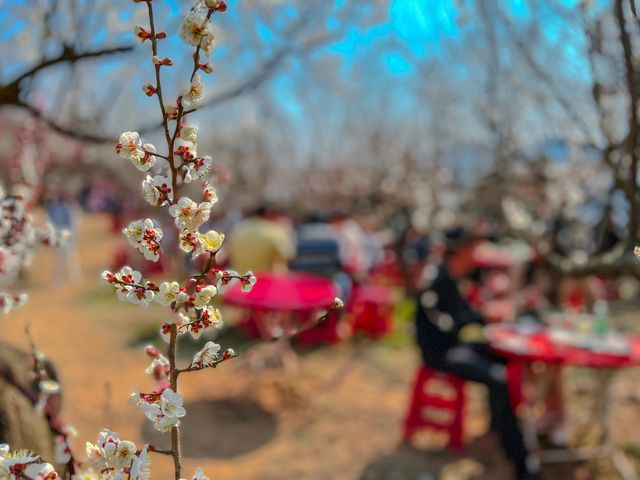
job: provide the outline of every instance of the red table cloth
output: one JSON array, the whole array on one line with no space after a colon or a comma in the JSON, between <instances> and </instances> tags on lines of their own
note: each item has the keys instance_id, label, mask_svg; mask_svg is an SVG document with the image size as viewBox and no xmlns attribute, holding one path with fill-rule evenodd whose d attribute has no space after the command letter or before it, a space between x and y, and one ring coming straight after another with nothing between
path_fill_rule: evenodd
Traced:
<instances>
[{"instance_id":1,"label":"red table cloth","mask_svg":"<svg viewBox=\"0 0 640 480\"><path fill-rule=\"evenodd\" d=\"M226 288L223 294L223 298L226 303L237 306L258 310L283 311L302 313L317 309L327 309L333 304L338 292L336 285L330 280L310 274L294 272L269 273L256 273L257 281L250 292L242 292L240 283L238 282Z\"/></svg>"},{"instance_id":2,"label":"red table cloth","mask_svg":"<svg viewBox=\"0 0 640 480\"><path fill-rule=\"evenodd\" d=\"M554 341L550 329L545 328L537 332L525 335L517 331L513 325L492 325L486 328L487 340L493 350L502 355L515 360L530 362L537 361L548 363L595 368L613 368L640 365L640 335L626 335L629 347L627 352L622 353L605 352L590 348L575 346L570 344Z\"/></svg>"}]
</instances>

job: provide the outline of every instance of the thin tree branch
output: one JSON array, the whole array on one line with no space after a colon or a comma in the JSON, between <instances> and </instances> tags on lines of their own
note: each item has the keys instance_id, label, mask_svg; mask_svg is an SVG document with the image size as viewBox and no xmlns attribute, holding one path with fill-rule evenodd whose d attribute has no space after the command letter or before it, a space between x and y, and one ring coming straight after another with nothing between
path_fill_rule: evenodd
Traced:
<instances>
[{"instance_id":1,"label":"thin tree branch","mask_svg":"<svg viewBox=\"0 0 640 480\"><path fill-rule=\"evenodd\" d=\"M252 75L240 83L218 93L199 105L198 109L205 107L213 107L234 99L255 90L267 80L276 71L278 66L283 62L292 49L288 47L284 47L275 54L255 71ZM161 122L143 127L138 130L143 134L155 131L162 126Z\"/></svg>"},{"instance_id":2,"label":"thin tree branch","mask_svg":"<svg viewBox=\"0 0 640 480\"><path fill-rule=\"evenodd\" d=\"M639 137L638 108L639 94L636 81L636 71L634 65L634 57L630 35L627 29L623 5L623 0L615 0L614 12L619 32L619 38L623 48L625 71L626 86L629 96L628 130L626 150L631 159L628 174L629 190L627 195L630 206L627 248L631 248L635 245L638 235L638 220L639 208L637 194L638 187L637 183L638 161L638 154L637 150Z\"/></svg>"},{"instance_id":3,"label":"thin tree branch","mask_svg":"<svg viewBox=\"0 0 640 480\"><path fill-rule=\"evenodd\" d=\"M8 85L17 84L29 77L33 76L40 71L48 67L61 63L74 63L81 60L115 54L128 52L133 50L133 46L123 46L111 48L107 48L93 51L82 52L78 52L73 48L65 45L61 54L56 57L44 61L32 67L14 80Z\"/></svg>"},{"instance_id":4,"label":"thin tree branch","mask_svg":"<svg viewBox=\"0 0 640 480\"><path fill-rule=\"evenodd\" d=\"M25 102L19 101L13 105L26 109L36 118L43 121L51 130L62 135L75 139L95 143L113 143L113 138L107 135L103 136L81 131L71 126L62 125L47 117L39 110L33 106Z\"/></svg>"}]
</instances>

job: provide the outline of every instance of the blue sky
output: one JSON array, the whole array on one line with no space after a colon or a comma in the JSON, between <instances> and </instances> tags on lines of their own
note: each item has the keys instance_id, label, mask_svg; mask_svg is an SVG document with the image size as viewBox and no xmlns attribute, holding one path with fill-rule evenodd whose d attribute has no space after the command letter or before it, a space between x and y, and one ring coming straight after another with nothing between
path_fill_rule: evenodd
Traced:
<instances>
[{"instance_id":1,"label":"blue sky","mask_svg":"<svg viewBox=\"0 0 640 480\"><path fill-rule=\"evenodd\" d=\"M356 26L347 29L343 38L329 46L329 50L343 55L348 62L350 58L354 58L356 50L364 45L369 45L378 40L391 38L402 42L404 48L408 48L412 55L425 56L432 52L437 52L443 38L454 38L458 32L456 21L457 12L454 0L390 0L387 22L372 26L366 29ZM24 22L16 21L12 16L12 11L16 5L26 5L32 0L0 0L0 23L3 27L0 31L0 41L13 37L15 33L24 27ZM391 73L404 74L410 72L411 66L401 52L391 49L381 53L385 65ZM158 4L168 4L172 14L178 15L190 2L186 0L164 0ZM527 15L527 0L505 0L511 7L512 13ZM266 26L260 26L259 33L264 40L270 39L270 33ZM229 14L234 15L239 0L228 0L231 6ZM564 0L570 5L578 0ZM347 0L336 0L337 6Z\"/></svg>"},{"instance_id":2,"label":"blue sky","mask_svg":"<svg viewBox=\"0 0 640 480\"><path fill-rule=\"evenodd\" d=\"M353 55L356 48L363 44L368 44L382 37L396 37L403 40L412 50L414 54L424 55L428 48L437 45L443 35L455 35L456 29L454 21L454 13L453 0L393 0L389 8L389 19L388 23L381 24L364 31L356 27L351 28L345 33L345 37L331 45L330 49L349 57ZM25 21L15 19L13 13L16 6L27 6L30 0L0 0L0 23L4 28L0 29L0 41L14 38L15 34L25 27ZM387 65L392 72L405 73L409 68L408 64L398 53L388 52ZM164 2L169 5L172 13L179 15L184 8L183 4L188 3L181 0L168 0ZM263 27L259 32L265 40L269 39L270 34L267 28ZM238 0L229 0L232 7L229 13L233 14L233 5ZM4 66L11 70L11 66Z\"/></svg>"},{"instance_id":3,"label":"blue sky","mask_svg":"<svg viewBox=\"0 0 640 480\"><path fill-rule=\"evenodd\" d=\"M340 29L341 37L318 52L319 56L340 57L342 70L332 74L340 82L350 83L352 89L371 93L370 88L385 88L390 84L396 89L394 110L411 119L418 109L428 110L428 105L416 103L415 93L404 87L421 81L413 66L417 57L439 56L438 60L450 76L460 71L463 78L465 64L449 56L451 50L442 47L445 42L462 38L457 23L461 14L458 9L456 0L390 0L386 15L374 25L362 26L348 18L346 26ZM225 27L242 37L243 30L239 26L253 25L264 42L264 52L254 52L248 48L238 48L234 54L230 52L224 35L214 51L214 64L219 64L222 75L236 75L239 79L260 62L259 57L268 58L269 52L288 39L273 37L268 25L250 24L253 13L249 3L242 0L228 0L230 7L223 21ZM304 104L304 98L291 95L298 82L310 81L309 77L295 75L295 68L303 70L309 66L302 61L296 65L293 58L262 88L273 96L273 103L287 110L294 123L300 124L308 117L311 106ZM4 75L13 76L25 67L15 62L20 58L19 51L12 47L14 39L7 41L23 24L16 21L12 12L16 5L28 5L33 0L0 0L0 40L7 54L1 62ZM105 81L118 79L108 73L117 73L119 68L127 68L131 76L132 59L122 56L117 58L103 59L93 67ZM584 78L584 62L579 51L583 46L559 41L564 51L562 57L569 60L563 67L574 71L576 78ZM534 4L545 10L546 3L534 3L542 0L498 0L507 15L526 20L529 14L528 6ZM183 11L191 4L191 0L153 0L157 10L163 9L166 18L175 20L176 26ZM130 13L140 7L127 0L110 0L126 25L134 23ZM545 25L545 36L551 38L566 32L566 23L557 17ZM277 7L280 16L268 20L275 23L296 13L292 1L285 0ZM327 4L334 7L351 2L361 2L364 7L370 2L363 0L327 0ZM357 83L352 80L369 82L369 77L380 77L384 80L376 85ZM117 41L131 42L131 30L127 29ZM366 70L360 78L350 76L351 68ZM460 98L468 91L466 79L459 80L464 86ZM171 56L173 47L182 43L177 42L163 52ZM559 0L570 6L580 0ZM329 27L340 20L333 19L328 22ZM327 99L338 104L342 99ZM137 87L134 93L139 96L141 91ZM570 55L565 54L571 49L576 50ZM319 84L317 88L322 89L326 85ZM608 0L597 0L602 3Z\"/></svg>"},{"instance_id":4,"label":"blue sky","mask_svg":"<svg viewBox=\"0 0 640 480\"><path fill-rule=\"evenodd\" d=\"M455 9L452 0L393 0L389 8L389 21L365 31L360 31L356 28L350 29L342 40L337 42L330 49L348 56L353 56L356 49L363 44L368 44L383 37L395 37L403 41L413 54L423 56L438 46L443 36L456 36L457 30L455 22ZM404 57L396 51L385 52L387 68L393 73L403 74L410 71L410 65Z\"/></svg>"}]
</instances>

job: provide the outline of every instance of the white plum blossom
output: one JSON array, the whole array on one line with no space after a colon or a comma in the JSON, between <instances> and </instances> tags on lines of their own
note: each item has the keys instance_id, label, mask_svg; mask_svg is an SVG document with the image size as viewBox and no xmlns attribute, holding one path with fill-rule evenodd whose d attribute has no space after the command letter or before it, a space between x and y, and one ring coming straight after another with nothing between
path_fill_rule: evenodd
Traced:
<instances>
[{"instance_id":1,"label":"white plum blossom","mask_svg":"<svg viewBox=\"0 0 640 480\"><path fill-rule=\"evenodd\" d=\"M181 197L177 204L171 206L169 212L175 219L175 223L178 228L182 230L186 230L190 232L194 232L204 223L209 219L211 208L211 204L207 202L203 202L199 204L196 203L188 197Z\"/></svg>"},{"instance_id":2,"label":"white plum blossom","mask_svg":"<svg viewBox=\"0 0 640 480\"><path fill-rule=\"evenodd\" d=\"M24 449L14 451L10 451L10 447L6 444L0 444L0 479L5 480L27 479L32 480L56 480L60 478L52 465L46 462L35 453Z\"/></svg>"},{"instance_id":3,"label":"white plum blossom","mask_svg":"<svg viewBox=\"0 0 640 480\"><path fill-rule=\"evenodd\" d=\"M121 478L130 478L149 479L150 467L146 446L139 454L136 446L133 442L121 439L117 433L105 429L100 432L96 445L86 442L86 452L87 458L82 465L85 469L81 477L89 479L96 478L112 479ZM125 474L136 465L137 478ZM100 471L103 475L95 477L95 471Z\"/></svg>"},{"instance_id":4,"label":"white plum blossom","mask_svg":"<svg viewBox=\"0 0 640 480\"><path fill-rule=\"evenodd\" d=\"M141 284L142 276L140 272L133 270L130 266L125 266L119 272L115 273L104 271L101 276L106 280L113 285L117 292L117 295L120 300L142 305L146 307L153 298L155 293Z\"/></svg>"},{"instance_id":5,"label":"white plum blossom","mask_svg":"<svg viewBox=\"0 0 640 480\"><path fill-rule=\"evenodd\" d=\"M182 102L185 107L191 108L197 105L201 101L204 96L204 90L205 92L204 84L199 74L195 74L192 81L184 90L182 97Z\"/></svg>"},{"instance_id":6,"label":"white plum blossom","mask_svg":"<svg viewBox=\"0 0 640 480\"><path fill-rule=\"evenodd\" d=\"M130 291L126 299L126 300L131 303L140 305L144 307L148 307L149 303L153 300L154 296L154 292L148 289L135 288Z\"/></svg>"},{"instance_id":7,"label":"white plum blossom","mask_svg":"<svg viewBox=\"0 0 640 480\"><path fill-rule=\"evenodd\" d=\"M199 322L192 323L189 327L190 333L194 339L199 338L205 328L212 326L216 328L222 328L223 324L222 317L220 310L209 305L201 309L200 318Z\"/></svg>"},{"instance_id":8,"label":"white plum blossom","mask_svg":"<svg viewBox=\"0 0 640 480\"><path fill-rule=\"evenodd\" d=\"M129 400L145 414L159 432L176 432L185 413L183 396L178 392L176 373L214 366L236 354L230 349L221 354L221 346L209 340L195 355L189 368L179 371L175 361L177 350L176 336L187 333L197 339L209 327L222 328L222 314L212 303L220 288L234 278L240 279L243 289L250 289L256 278L249 272L243 276L222 271L215 267L215 256L221 248L225 238L224 234L213 230L200 232L201 227L209 220L212 207L218 200L217 193L207 180L214 168L213 159L206 155L198 155L198 127L189 123L191 114L206 95L201 72L210 73L212 69L208 56L213 48L214 36L209 20L213 12L224 12L228 5L222 0L197 0L180 25L179 37L194 48L190 82L175 101L169 101L160 88L160 74L175 61L160 54L158 41L167 37L167 33L155 30L152 8L148 8L150 27L141 26L134 28L136 39L142 44L148 39L152 45L151 59L157 77L155 82L144 84L142 88L148 97L157 96L163 113L167 154L157 151L155 146L145 143L138 132L123 132L115 149L120 157L128 160L139 170L147 173L142 181L142 196L150 206L166 207L176 226L179 248L195 257L209 253L200 270L183 281L161 281L158 285L143 279L141 273L127 266L116 272L104 271L102 277L114 286L119 299L146 306L152 301L170 309L175 318L162 324L160 330L162 337L169 342L168 354L164 355L150 345L144 351L152 360L146 371L156 383L152 393L134 392ZM102 430L95 445L86 443L87 460L79 465L81 472L74 475L72 480L146 480L150 480L149 445L137 452L135 444L121 439L116 432ZM130 222L122 231L129 243L149 260L159 260L161 239L169 236L150 218ZM178 188L198 182L203 187L200 204L186 196L178 196ZM12 223L3 221L0 202L0 233L12 231ZM198 467L191 480L209 480ZM176 128L167 131L167 120L176 121ZM60 446L59 459L67 460L66 452ZM3 264L3 253L0 249L0 270Z\"/></svg>"},{"instance_id":9,"label":"white plum blossom","mask_svg":"<svg viewBox=\"0 0 640 480\"><path fill-rule=\"evenodd\" d=\"M60 232L56 232L50 224L36 225L33 217L29 212L32 202L36 200L34 188L27 184L15 185L8 193L0 184L0 237L2 241L0 245L0 280L4 285L17 280L20 273L31 262L37 245L61 246L64 235ZM20 306L25 302L27 297L4 292L0 294L0 313L6 313Z\"/></svg>"},{"instance_id":10,"label":"white plum blossom","mask_svg":"<svg viewBox=\"0 0 640 480\"><path fill-rule=\"evenodd\" d=\"M196 257L206 252L211 253L216 253L220 249L225 238L225 235L214 230L209 230L203 234L199 233L200 232L196 233L197 245L193 255Z\"/></svg>"},{"instance_id":11,"label":"white plum blossom","mask_svg":"<svg viewBox=\"0 0 640 480\"><path fill-rule=\"evenodd\" d=\"M177 282L162 282L159 286L159 290L154 299L156 302L164 306L171 306L175 301L177 305L184 303L188 297L187 293L183 290Z\"/></svg>"},{"instance_id":12,"label":"white plum blossom","mask_svg":"<svg viewBox=\"0 0 640 480\"><path fill-rule=\"evenodd\" d=\"M180 424L180 418L187 414L183 406L183 401L182 396L176 392L167 387L160 396L159 402L155 401L152 402L141 399L137 404L143 411L147 418L153 422L157 430L164 432L171 430L171 428Z\"/></svg>"},{"instance_id":13,"label":"white plum blossom","mask_svg":"<svg viewBox=\"0 0 640 480\"><path fill-rule=\"evenodd\" d=\"M139 158L144 156L144 151L142 147L143 143L139 133L127 131L121 134L117 145L116 146L116 151L119 156L124 159L137 161Z\"/></svg>"},{"instance_id":14,"label":"white plum blossom","mask_svg":"<svg viewBox=\"0 0 640 480\"><path fill-rule=\"evenodd\" d=\"M256 284L257 280L256 276L250 271L248 271L241 279L241 289L242 291L247 293L251 291L254 285Z\"/></svg>"},{"instance_id":15,"label":"white plum blossom","mask_svg":"<svg viewBox=\"0 0 640 480\"><path fill-rule=\"evenodd\" d=\"M151 462L150 457L148 453L148 446L145 446L137 455L134 459L130 470L129 479L132 480L150 480L151 476Z\"/></svg>"},{"instance_id":16,"label":"white plum blossom","mask_svg":"<svg viewBox=\"0 0 640 480\"><path fill-rule=\"evenodd\" d=\"M177 392L174 392L172 389L168 388L162 392L161 397L161 402L160 406L163 414L168 417L174 417L178 418L182 417L186 415L186 411L183 406L183 398L181 394Z\"/></svg>"},{"instance_id":17,"label":"white plum blossom","mask_svg":"<svg viewBox=\"0 0 640 480\"><path fill-rule=\"evenodd\" d=\"M175 153L179 156L185 161L192 160L196 158L198 149L196 143L189 141L185 139L178 139L177 146Z\"/></svg>"},{"instance_id":18,"label":"white plum blossom","mask_svg":"<svg viewBox=\"0 0 640 480\"><path fill-rule=\"evenodd\" d=\"M128 296L133 289L135 285L139 284L142 279L142 274L128 266L125 266L118 272L112 275L115 279L114 286L118 291L118 296L121 300L126 301ZM109 272L103 272L103 278L108 279Z\"/></svg>"},{"instance_id":19,"label":"white plum blossom","mask_svg":"<svg viewBox=\"0 0 640 480\"><path fill-rule=\"evenodd\" d=\"M16 295L6 292L0 292L0 314L7 314L15 309L20 307L24 305L28 299L28 294L22 294Z\"/></svg>"},{"instance_id":20,"label":"white plum blossom","mask_svg":"<svg viewBox=\"0 0 640 480\"><path fill-rule=\"evenodd\" d=\"M137 163L134 163L134 165L138 170L142 171L146 171L152 168L156 164L157 160L155 155L153 155L156 151L156 147L153 145L146 142L143 146L144 155L142 159L139 159Z\"/></svg>"},{"instance_id":21,"label":"white plum blossom","mask_svg":"<svg viewBox=\"0 0 640 480\"><path fill-rule=\"evenodd\" d=\"M184 19L181 25L179 35L184 42L195 47L199 47L208 54L213 49L214 36L213 31L209 23L206 18L206 14L203 12L194 11L187 14Z\"/></svg>"},{"instance_id":22,"label":"white plum blossom","mask_svg":"<svg viewBox=\"0 0 640 480\"><path fill-rule=\"evenodd\" d=\"M55 449L54 454L55 462L60 465L67 464L71 459L71 454L68 443L63 435L57 435L54 440L55 441L54 445Z\"/></svg>"},{"instance_id":23,"label":"white plum blossom","mask_svg":"<svg viewBox=\"0 0 640 480\"><path fill-rule=\"evenodd\" d=\"M203 200L210 203L214 205L218 202L218 198L216 190L211 186L207 184L204 189L203 192Z\"/></svg>"},{"instance_id":24,"label":"white plum blossom","mask_svg":"<svg viewBox=\"0 0 640 480\"><path fill-rule=\"evenodd\" d=\"M159 243L163 236L162 230L155 226L154 222L149 218L144 220L138 220L131 223L123 231L130 244L140 252L147 260L158 261L159 257L160 245Z\"/></svg>"},{"instance_id":25,"label":"white plum blossom","mask_svg":"<svg viewBox=\"0 0 640 480\"><path fill-rule=\"evenodd\" d=\"M102 448L89 442L85 442L85 450L86 458L84 462L84 466L91 469L95 468L99 470L105 467L105 463L102 454Z\"/></svg>"},{"instance_id":26,"label":"white plum blossom","mask_svg":"<svg viewBox=\"0 0 640 480\"><path fill-rule=\"evenodd\" d=\"M156 163L156 158L153 154L156 152L156 148L151 144L147 144L143 142L138 132L124 132L120 137L118 144L116 146L116 151L121 158L129 160L139 171L146 171L153 167Z\"/></svg>"},{"instance_id":27,"label":"white plum blossom","mask_svg":"<svg viewBox=\"0 0 640 480\"><path fill-rule=\"evenodd\" d=\"M209 285L205 287L198 287L194 295L194 299L193 303L196 308L201 308L206 306L210 303L213 298L217 293L217 288L213 285Z\"/></svg>"},{"instance_id":28,"label":"white plum blossom","mask_svg":"<svg viewBox=\"0 0 640 480\"><path fill-rule=\"evenodd\" d=\"M155 423L157 419L163 416L160 406L156 403L152 403L142 400L136 404L141 407L147 418Z\"/></svg>"},{"instance_id":29,"label":"white plum blossom","mask_svg":"<svg viewBox=\"0 0 640 480\"><path fill-rule=\"evenodd\" d=\"M91 469L85 469L87 470L82 470L78 472L73 476L73 480L101 480L102 476L98 474L95 470Z\"/></svg>"},{"instance_id":30,"label":"white plum blossom","mask_svg":"<svg viewBox=\"0 0 640 480\"><path fill-rule=\"evenodd\" d=\"M212 157L208 156L203 156L205 157L197 158L190 162L186 166L186 171L183 176L185 183L191 183L196 180L206 177L210 172L213 165L213 161Z\"/></svg>"},{"instance_id":31,"label":"white plum blossom","mask_svg":"<svg viewBox=\"0 0 640 480\"><path fill-rule=\"evenodd\" d=\"M107 458L108 462L113 468L120 469L129 468L136 455L137 448L133 442L124 440L118 443L116 448L114 454Z\"/></svg>"},{"instance_id":32,"label":"white plum blossom","mask_svg":"<svg viewBox=\"0 0 640 480\"><path fill-rule=\"evenodd\" d=\"M185 125L181 127L179 134L180 139L187 141L195 145L197 142L198 127L194 125Z\"/></svg>"},{"instance_id":33,"label":"white plum blossom","mask_svg":"<svg viewBox=\"0 0 640 480\"><path fill-rule=\"evenodd\" d=\"M167 177L159 175L152 177L149 174L142 183L142 188L143 196L149 205L158 206L163 206L173 201L173 197L172 184L171 180Z\"/></svg>"},{"instance_id":34,"label":"white plum blossom","mask_svg":"<svg viewBox=\"0 0 640 480\"><path fill-rule=\"evenodd\" d=\"M196 353L193 358L192 362L192 366L203 368L213 365L219 357L219 353L221 346L211 341L208 341L201 350Z\"/></svg>"},{"instance_id":35,"label":"white plum blossom","mask_svg":"<svg viewBox=\"0 0 640 480\"><path fill-rule=\"evenodd\" d=\"M194 249L198 244L197 234L187 231L182 231L179 236L179 248L183 251L187 253L194 251Z\"/></svg>"},{"instance_id":36,"label":"white plum blossom","mask_svg":"<svg viewBox=\"0 0 640 480\"><path fill-rule=\"evenodd\" d=\"M210 306L206 308L206 312L208 316L208 320L210 321L212 326L219 329L223 327L222 315L219 309Z\"/></svg>"},{"instance_id":37,"label":"white plum blossom","mask_svg":"<svg viewBox=\"0 0 640 480\"><path fill-rule=\"evenodd\" d=\"M31 451L24 449L17 450L12 452L7 444L2 444L1 448L2 452L2 456L0 458L0 479L9 479L16 478L12 473L17 469L24 469L28 465L39 461L39 456Z\"/></svg>"},{"instance_id":38,"label":"white plum blossom","mask_svg":"<svg viewBox=\"0 0 640 480\"><path fill-rule=\"evenodd\" d=\"M171 417L162 415L154 422L156 429L161 432L167 432L171 431L173 427L176 427L180 425L180 419L177 417Z\"/></svg>"},{"instance_id":39,"label":"white plum blossom","mask_svg":"<svg viewBox=\"0 0 640 480\"><path fill-rule=\"evenodd\" d=\"M142 274L128 266L125 266L118 272L114 274L116 280L127 283L131 283L135 284L140 282L142 278Z\"/></svg>"},{"instance_id":40,"label":"white plum blossom","mask_svg":"<svg viewBox=\"0 0 640 480\"><path fill-rule=\"evenodd\" d=\"M202 468L200 467L199 466L196 470L194 475L191 480L209 480L209 476L208 478L204 473Z\"/></svg>"},{"instance_id":41,"label":"white plum blossom","mask_svg":"<svg viewBox=\"0 0 640 480\"><path fill-rule=\"evenodd\" d=\"M144 232L147 227L146 224L146 220L139 220L131 222L127 227L123 229L123 233L129 242L131 246L136 247L138 243L142 240L144 236ZM149 219L150 223L150 227L153 228L153 223Z\"/></svg>"},{"instance_id":42,"label":"white plum blossom","mask_svg":"<svg viewBox=\"0 0 640 480\"><path fill-rule=\"evenodd\" d=\"M59 478L59 477L52 464L44 462L42 463L34 463L27 466L24 471L24 477L34 480L54 480Z\"/></svg>"}]
</instances>

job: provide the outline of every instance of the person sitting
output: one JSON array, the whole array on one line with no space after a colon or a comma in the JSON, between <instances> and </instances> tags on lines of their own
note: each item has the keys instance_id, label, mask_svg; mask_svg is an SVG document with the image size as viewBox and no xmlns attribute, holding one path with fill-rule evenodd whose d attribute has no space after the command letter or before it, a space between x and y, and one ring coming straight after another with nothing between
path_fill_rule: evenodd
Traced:
<instances>
[{"instance_id":1,"label":"person sitting","mask_svg":"<svg viewBox=\"0 0 640 480\"><path fill-rule=\"evenodd\" d=\"M417 305L415 321L417 341L424 363L430 367L468 380L486 385L489 390L489 401L491 413L491 430L497 433L506 454L514 462L517 480L533 480L539 478L537 461L527 450L510 398L507 383L506 360L491 351L483 340L484 318L471 308L460 292L456 282L449 273L445 258L440 258L426 239L415 249L418 253L412 256L420 261L412 267Z\"/></svg>"},{"instance_id":2,"label":"person sitting","mask_svg":"<svg viewBox=\"0 0 640 480\"><path fill-rule=\"evenodd\" d=\"M341 298L347 299L351 289L351 280L343 267L344 253L339 234L331 224L319 214L313 214L296 229L296 241L297 247L296 254L290 263L290 268L295 271L308 272L334 280L339 285Z\"/></svg>"},{"instance_id":3,"label":"person sitting","mask_svg":"<svg viewBox=\"0 0 640 480\"><path fill-rule=\"evenodd\" d=\"M269 210L266 206L259 206L246 218L237 223L230 233L227 245L230 267L242 273L247 271L260 272L265 272L286 270L289 259L294 256L294 246L293 241L286 229L271 218Z\"/></svg>"}]
</instances>

